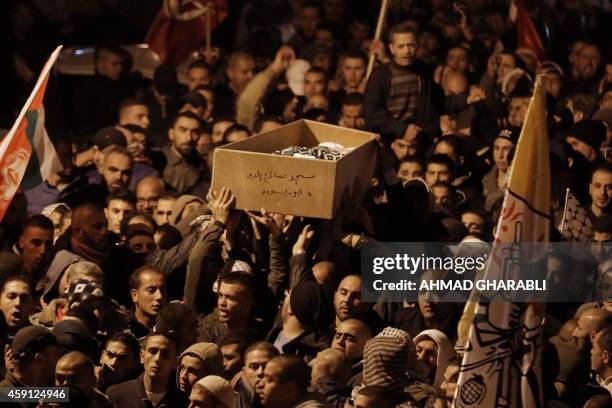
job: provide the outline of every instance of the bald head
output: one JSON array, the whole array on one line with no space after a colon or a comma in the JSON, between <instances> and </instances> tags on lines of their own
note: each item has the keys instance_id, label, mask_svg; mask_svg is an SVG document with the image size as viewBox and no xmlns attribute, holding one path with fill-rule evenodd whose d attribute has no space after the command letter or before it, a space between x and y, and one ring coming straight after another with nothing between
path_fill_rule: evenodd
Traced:
<instances>
[{"instance_id":1,"label":"bald head","mask_svg":"<svg viewBox=\"0 0 612 408\"><path fill-rule=\"evenodd\" d=\"M107 248L108 242L108 223L103 211L103 209L93 204L83 204L73 209L71 217L71 227L73 237L86 245L98 250L103 251Z\"/></svg>"},{"instance_id":2,"label":"bald head","mask_svg":"<svg viewBox=\"0 0 612 408\"><path fill-rule=\"evenodd\" d=\"M161 196L165 193L165 186L163 180L155 176L145 176L136 184L137 211L143 211L152 214L159 198Z\"/></svg>"},{"instance_id":3,"label":"bald head","mask_svg":"<svg viewBox=\"0 0 612 408\"><path fill-rule=\"evenodd\" d=\"M462 73L455 71L450 71L445 75L443 87L445 91L445 94L450 95L458 94L466 91L468 87L468 83L465 77Z\"/></svg>"},{"instance_id":4,"label":"bald head","mask_svg":"<svg viewBox=\"0 0 612 408\"><path fill-rule=\"evenodd\" d=\"M351 375L351 363L349 359L342 351L332 348L328 348L318 353L315 359L311 360L311 385L315 385L320 378L329 378L333 380L339 388L344 388L349 380Z\"/></svg>"},{"instance_id":5,"label":"bald head","mask_svg":"<svg viewBox=\"0 0 612 408\"><path fill-rule=\"evenodd\" d=\"M572 334L577 337L584 338L590 338L595 333L607 325L612 324L612 313L604 309L596 308L590 308L583 311L580 315L578 319L577 325Z\"/></svg>"},{"instance_id":6,"label":"bald head","mask_svg":"<svg viewBox=\"0 0 612 408\"><path fill-rule=\"evenodd\" d=\"M228 78L230 87L237 95L241 93L248 83L253 77L254 73L255 63L254 59L248 54L243 52L233 52L228 59L228 65L226 70L226 74Z\"/></svg>"},{"instance_id":7,"label":"bald head","mask_svg":"<svg viewBox=\"0 0 612 408\"><path fill-rule=\"evenodd\" d=\"M66 354L57 361L55 380L56 386L73 386L78 388L85 393L91 393L96 384L96 379L94 373L94 363L84 354L78 351L74 351Z\"/></svg>"}]
</instances>

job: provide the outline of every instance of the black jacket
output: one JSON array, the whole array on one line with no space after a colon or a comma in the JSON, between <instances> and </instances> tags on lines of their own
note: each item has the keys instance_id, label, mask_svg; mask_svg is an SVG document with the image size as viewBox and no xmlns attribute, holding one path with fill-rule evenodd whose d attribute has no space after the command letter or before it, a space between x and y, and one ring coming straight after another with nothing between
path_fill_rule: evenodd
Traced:
<instances>
[{"instance_id":1,"label":"black jacket","mask_svg":"<svg viewBox=\"0 0 612 408\"><path fill-rule=\"evenodd\" d=\"M182 408L188 405L187 397L176 388L174 380L175 376L171 375L166 393L156 406L149 400L144 387L143 379L144 373L136 379L111 386L106 393L112 402L115 408L160 408L164 407L173 408Z\"/></svg>"}]
</instances>

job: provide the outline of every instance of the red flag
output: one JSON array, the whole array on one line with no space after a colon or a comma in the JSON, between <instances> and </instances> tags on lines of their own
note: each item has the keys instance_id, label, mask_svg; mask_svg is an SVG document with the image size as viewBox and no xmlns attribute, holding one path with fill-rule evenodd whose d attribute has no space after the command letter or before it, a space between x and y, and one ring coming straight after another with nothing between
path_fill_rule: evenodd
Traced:
<instances>
[{"instance_id":1,"label":"red flag","mask_svg":"<svg viewBox=\"0 0 612 408\"><path fill-rule=\"evenodd\" d=\"M61 165L54 148L44 128L44 117L43 100L51 68L58 57L62 47L60 45L50 56L37 80L36 84L21 112L10 131L2 140L0 144L0 221L3 218L14 196L22 182L39 183L48 178L52 173L61 169Z\"/></svg>"},{"instance_id":2,"label":"red flag","mask_svg":"<svg viewBox=\"0 0 612 408\"><path fill-rule=\"evenodd\" d=\"M198 48L207 35L206 20L206 14L210 9L210 31L214 30L228 14L228 8L226 0L164 0L162 7L149 30L145 41L159 56L164 63L170 63L177 66L186 60L192 52Z\"/></svg>"},{"instance_id":3,"label":"red flag","mask_svg":"<svg viewBox=\"0 0 612 408\"><path fill-rule=\"evenodd\" d=\"M518 43L519 47L525 47L531 49L537 56L540 61L542 61L546 59L544 46L540 37L522 0L516 0L515 2L517 15L516 16L516 20L518 36Z\"/></svg>"}]
</instances>

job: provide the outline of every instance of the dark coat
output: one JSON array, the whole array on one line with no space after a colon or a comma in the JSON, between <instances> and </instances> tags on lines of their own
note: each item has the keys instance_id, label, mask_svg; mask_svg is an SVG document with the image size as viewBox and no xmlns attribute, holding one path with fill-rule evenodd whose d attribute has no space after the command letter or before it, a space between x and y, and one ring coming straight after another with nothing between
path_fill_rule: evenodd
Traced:
<instances>
[{"instance_id":1,"label":"dark coat","mask_svg":"<svg viewBox=\"0 0 612 408\"><path fill-rule=\"evenodd\" d=\"M144 373L136 379L111 386L106 393L112 402L115 408L160 408L164 407L173 408L187 407L188 403L187 397L179 391L177 389L174 383L174 376L170 376L170 380L168 385L167 392L159 403L155 405L149 400L144 387L143 379Z\"/></svg>"},{"instance_id":2,"label":"dark coat","mask_svg":"<svg viewBox=\"0 0 612 408\"><path fill-rule=\"evenodd\" d=\"M409 123L405 123L393 118L387 108L387 104L391 93L391 69L389 64L384 64L374 69L368 80L364 94L363 113L366 124L366 129L380 134L386 142L391 142L398 137L402 137ZM418 75L421 81L417 106L417 111L414 123L422 128L424 134L430 137L436 136L440 133L439 122L439 114L443 98L442 93L438 85L432 81L426 65L417 60L412 66L406 68Z\"/></svg>"}]
</instances>

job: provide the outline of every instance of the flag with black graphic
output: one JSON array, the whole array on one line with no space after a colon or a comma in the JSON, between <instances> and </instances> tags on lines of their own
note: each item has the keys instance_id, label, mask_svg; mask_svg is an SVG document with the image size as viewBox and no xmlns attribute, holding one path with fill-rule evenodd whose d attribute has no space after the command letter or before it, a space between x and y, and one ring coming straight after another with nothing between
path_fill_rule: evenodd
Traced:
<instances>
[{"instance_id":1,"label":"flag with black graphic","mask_svg":"<svg viewBox=\"0 0 612 408\"><path fill-rule=\"evenodd\" d=\"M453 407L521 407L526 408L541 407L543 402L541 370L542 332L543 318L542 311L536 304L516 303L502 296L501 300L483 301L482 297L467 303L458 332L466 351L463 360L453 403ZM494 242L483 279L512 280L520 279L521 268L515 265L528 263L539 256L528 243L548 243L552 220L550 208L551 186L544 89L538 78L516 149ZM487 295L486 299L494 299L501 294Z\"/></svg>"},{"instance_id":2,"label":"flag with black graphic","mask_svg":"<svg viewBox=\"0 0 612 408\"><path fill-rule=\"evenodd\" d=\"M580 242L591 241L593 235L592 224L589 216L586 210L568 188L566 194L565 206L560 230L565 241L576 241Z\"/></svg>"}]
</instances>

